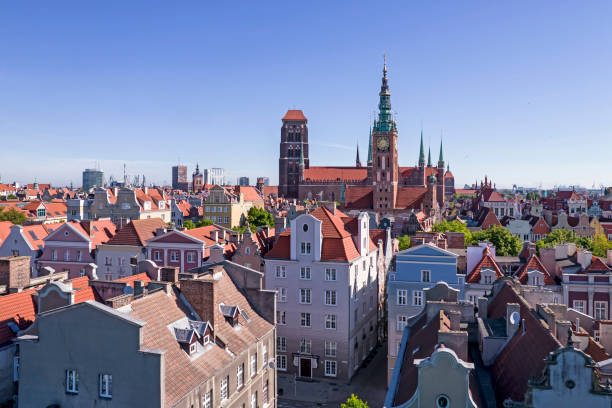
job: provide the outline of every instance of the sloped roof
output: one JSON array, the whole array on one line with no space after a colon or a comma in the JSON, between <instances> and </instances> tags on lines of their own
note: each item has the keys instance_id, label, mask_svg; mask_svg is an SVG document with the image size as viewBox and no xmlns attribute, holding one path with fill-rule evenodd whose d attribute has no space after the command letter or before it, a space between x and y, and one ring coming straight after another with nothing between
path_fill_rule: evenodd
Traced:
<instances>
[{"instance_id":1,"label":"sloped roof","mask_svg":"<svg viewBox=\"0 0 612 408\"><path fill-rule=\"evenodd\" d=\"M10 328L9 323L15 324L18 329L22 330L28 327L35 319L37 310L36 293L36 289L29 289L22 292L0 296L0 345L8 344L17 334Z\"/></svg>"},{"instance_id":2,"label":"sloped roof","mask_svg":"<svg viewBox=\"0 0 612 408\"><path fill-rule=\"evenodd\" d=\"M399 187L397 193L396 204L396 208L401 209L413 209L420 208L423 199L427 191L427 187Z\"/></svg>"},{"instance_id":3,"label":"sloped roof","mask_svg":"<svg viewBox=\"0 0 612 408\"><path fill-rule=\"evenodd\" d=\"M261 201L263 200L261 196L256 188L252 186L236 186L235 189L235 194L239 195L242 192L244 201L251 202L256 202Z\"/></svg>"},{"instance_id":4,"label":"sloped roof","mask_svg":"<svg viewBox=\"0 0 612 408\"><path fill-rule=\"evenodd\" d=\"M468 283L479 283L480 279L481 271L484 269L490 269L494 271L496 279L503 276L503 274L501 270L493 258L491 252L488 247L484 249L482 258L470 273L465 281Z\"/></svg>"},{"instance_id":5,"label":"sloped roof","mask_svg":"<svg viewBox=\"0 0 612 408\"><path fill-rule=\"evenodd\" d=\"M343 203L346 208L357 209L369 209L373 208L373 187L350 186L346 186L345 191L345 202Z\"/></svg>"},{"instance_id":6,"label":"sloped roof","mask_svg":"<svg viewBox=\"0 0 612 408\"><path fill-rule=\"evenodd\" d=\"M144 281L146 286L151 280L149 276L145 272L133 275L132 275L122 278L115 280L117 282L127 283L130 287L134 288L134 282L137 281Z\"/></svg>"},{"instance_id":7,"label":"sloped roof","mask_svg":"<svg viewBox=\"0 0 612 408\"><path fill-rule=\"evenodd\" d=\"M89 278L86 276L77 278L67 281L72 283L72 287L75 291L74 298L74 304L84 302L89 300L94 301L94 300L103 303L103 300L95 289L95 288L89 285Z\"/></svg>"},{"instance_id":8,"label":"sloped roof","mask_svg":"<svg viewBox=\"0 0 612 408\"><path fill-rule=\"evenodd\" d=\"M303 113L302 110L288 110L284 116L283 115L282 120L302 120L306 121L307 119Z\"/></svg>"},{"instance_id":9,"label":"sloped roof","mask_svg":"<svg viewBox=\"0 0 612 408\"><path fill-rule=\"evenodd\" d=\"M540 377L545 364L544 359L553 351L562 346L532 312L526 301L515 292L509 284L505 283L495 297L489 301L487 317L497 319L505 318L508 303L518 303L520 307L521 326L524 324L524 333L522 328L513 336L502 350L491 367L491 372L494 383L497 401L502 402L508 398L517 401L523 401L528 384L528 380L534 377Z\"/></svg>"},{"instance_id":10,"label":"sloped roof","mask_svg":"<svg viewBox=\"0 0 612 408\"><path fill-rule=\"evenodd\" d=\"M591 272L598 272L596 273L608 272L612 270L611 268L607 266L601 258L594 256L593 255L591 264L583 271L588 273Z\"/></svg>"},{"instance_id":11,"label":"sloped roof","mask_svg":"<svg viewBox=\"0 0 612 408\"><path fill-rule=\"evenodd\" d=\"M145 246L147 241L155 236L155 232L160 228L163 228L167 226L163 220L159 218L152 218L150 219L134 220L116 232L116 234L106 243L110 245L124 245Z\"/></svg>"},{"instance_id":12,"label":"sloped roof","mask_svg":"<svg viewBox=\"0 0 612 408\"><path fill-rule=\"evenodd\" d=\"M15 224L13 224L9 221L0 221L0 246L3 244L6 238L10 233L10 228Z\"/></svg>"},{"instance_id":13,"label":"sloped roof","mask_svg":"<svg viewBox=\"0 0 612 408\"><path fill-rule=\"evenodd\" d=\"M311 166L303 170L303 179L306 181L362 181L367 178L367 167L340 167L342 166L334 167ZM316 189L315 185L312 189ZM313 191L313 195L317 193Z\"/></svg>"},{"instance_id":14,"label":"sloped roof","mask_svg":"<svg viewBox=\"0 0 612 408\"><path fill-rule=\"evenodd\" d=\"M554 279L550 273L545 267L537 255L533 254L528 260L521 268L517 274L515 278L519 279L522 284L527 284L528 280L528 272L534 270L542 272L544 276L544 285L555 285L556 283Z\"/></svg>"}]
</instances>

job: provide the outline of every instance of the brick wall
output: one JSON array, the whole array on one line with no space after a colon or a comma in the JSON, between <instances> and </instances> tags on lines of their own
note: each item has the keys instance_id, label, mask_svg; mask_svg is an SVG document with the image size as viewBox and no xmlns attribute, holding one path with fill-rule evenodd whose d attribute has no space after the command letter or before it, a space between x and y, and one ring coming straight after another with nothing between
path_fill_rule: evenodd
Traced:
<instances>
[{"instance_id":1,"label":"brick wall","mask_svg":"<svg viewBox=\"0 0 612 408\"><path fill-rule=\"evenodd\" d=\"M29 284L30 280L30 258L25 256L21 256L19 257L10 257L0 258L0 286L5 285L10 289L20 289Z\"/></svg>"},{"instance_id":2,"label":"brick wall","mask_svg":"<svg viewBox=\"0 0 612 408\"><path fill-rule=\"evenodd\" d=\"M209 321L215 328L214 317L214 284L212 281L198 280L180 280L180 286L181 292L197 313L202 321Z\"/></svg>"}]
</instances>

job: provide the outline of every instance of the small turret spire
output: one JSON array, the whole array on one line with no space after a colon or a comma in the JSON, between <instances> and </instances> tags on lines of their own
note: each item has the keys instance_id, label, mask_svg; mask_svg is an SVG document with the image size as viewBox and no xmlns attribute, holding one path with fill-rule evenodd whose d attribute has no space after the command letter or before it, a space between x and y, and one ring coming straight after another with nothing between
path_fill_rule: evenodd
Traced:
<instances>
[{"instance_id":1,"label":"small turret spire","mask_svg":"<svg viewBox=\"0 0 612 408\"><path fill-rule=\"evenodd\" d=\"M359 146L357 142L356 157L356 167L361 167L361 165L359 153Z\"/></svg>"},{"instance_id":2,"label":"small turret spire","mask_svg":"<svg viewBox=\"0 0 612 408\"><path fill-rule=\"evenodd\" d=\"M438 167L443 169L444 167L443 147L443 141L441 137L440 146L440 150L438 163Z\"/></svg>"},{"instance_id":3,"label":"small turret spire","mask_svg":"<svg viewBox=\"0 0 612 408\"><path fill-rule=\"evenodd\" d=\"M423 130L421 130L420 144L420 148L419 161L418 163L420 167L424 166L425 164L425 159L423 141Z\"/></svg>"},{"instance_id":4,"label":"small turret spire","mask_svg":"<svg viewBox=\"0 0 612 408\"><path fill-rule=\"evenodd\" d=\"M428 151L428 158L427 167L432 167L431 156L431 149L429 146Z\"/></svg>"},{"instance_id":5,"label":"small turret spire","mask_svg":"<svg viewBox=\"0 0 612 408\"><path fill-rule=\"evenodd\" d=\"M372 161L372 129L370 126L369 139L368 150L368 154L367 161L368 165L371 165Z\"/></svg>"}]
</instances>

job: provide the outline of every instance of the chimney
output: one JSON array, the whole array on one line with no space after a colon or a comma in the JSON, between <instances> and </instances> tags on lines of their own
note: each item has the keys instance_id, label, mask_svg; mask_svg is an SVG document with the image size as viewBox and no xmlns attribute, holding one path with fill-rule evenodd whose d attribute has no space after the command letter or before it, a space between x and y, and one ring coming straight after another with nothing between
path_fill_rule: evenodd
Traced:
<instances>
[{"instance_id":1,"label":"chimney","mask_svg":"<svg viewBox=\"0 0 612 408\"><path fill-rule=\"evenodd\" d=\"M581 265L582 269L583 270L587 269L590 265L592 261L592 255L589 251L582 249L578 249L576 253L577 262Z\"/></svg>"},{"instance_id":2,"label":"chimney","mask_svg":"<svg viewBox=\"0 0 612 408\"><path fill-rule=\"evenodd\" d=\"M219 235L219 231L217 230L212 230L211 233L211 239L217 243L218 243L219 238L218 233Z\"/></svg>"},{"instance_id":3,"label":"chimney","mask_svg":"<svg viewBox=\"0 0 612 408\"><path fill-rule=\"evenodd\" d=\"M144 194L148 195L148 187L146 186L143 187Z\"/></svg>"},{"instance_id":4,"label":"chimney","mask_svg":"<svg viewBox=\"0 0 612 408\"><path fill-rule=\"evenodd\" d=\"M568 329L571 329L571 322L567 321L561 321L557 322L557 331L556 336L558 341L562 344L567 344L568 333Z\"/></svg>"},{"instance_id":5,"label":"chimney","mask_svg":"<svg viewBox=\"0 0 612 408\"><path fill-rule=\"evenodd\" d=\"M323 205L333 214L335 215L336 205L336 203L334 202L325 202Z\"/></svg>"},{"instance_id":6,"label":"chimney","mask_svg":"<svg viewBox=\"0 0 612 408\"><path fill-rule=\"evenodd\" d=\"M560 278L562 278L560 271L557 267L556 260L556 252L555 248L540 248L540 259L547 270L551 273Z\"/></svg>"},{"instance_id":7,"label":"chimney","mask_svg":"<svg viewBox=\"0 0 612 408\"><path fill-rule=\"evenodd\" d=\"M460 331L460 326L461 312L455 310L451 310L446 313L449 319L450 325L450 330L455 331Z\"/></svg>"},{"instance_id":8,"label":"chimney","mask_svg":"<svg viewBox=\"0 0 612 408\"><path fill-rule=\"evenodd\" d=\"M483 319L487 318L488 312L488 299L484 297L479 297L478 300L478 316Z\"/></svg>"},{"instance_id":9,"label":"chimney","mask_svg":"<svg viewBox=\"0 0 612 408\"><path fill-rule=\"evenodd\" d=\"M506 316L506 330L508 338L512 338L518 329L521 321L520 314L520 308L519 304L515 303L508 303L506 309L507 307Z\"/></svg>"},{"instance_id":10,"label":"chimney","mask_svg":"<svg viewBox=\"0 0 612 408\"><path fill-rule=\"evenodd\" d=\"M224 248L221 244L217 244L210 247L210 255L208 259L207 263L215 263L223 261L225 259L224 254Z\"/></svg>"},{"instance_id":11,"label":"chimney","mask_svg":"<svg viewBox=\"0 0 612 408\"><path fill-rule=\"evenodd\" d=\"M144 281L140 280L136 280L135 282L134 280L134 296L145 295L146 295L146 290L145 286Z\"/></svg>"},{"instance_id":12,"label":"chimney","mask_svg":"<svg viewBox=\"0 0 612 408\"><path fill-rule=\"evenodd\" d=\"M158 228L155 232L155 236L158 237L166 233L167 231L167 229L162 227L163 228Z\"/></svg>"},{"instance_id":13,"label":"chimney","mask_svg":"<svg viewBox=\"0 0 612 408\"><path fill-rule=\"evenodd\" d=\"M463 232L448 232L446 233L448 244L448 248L458 248L462 249L465 248L465 236Z\"/></svg>"}]
</instances>

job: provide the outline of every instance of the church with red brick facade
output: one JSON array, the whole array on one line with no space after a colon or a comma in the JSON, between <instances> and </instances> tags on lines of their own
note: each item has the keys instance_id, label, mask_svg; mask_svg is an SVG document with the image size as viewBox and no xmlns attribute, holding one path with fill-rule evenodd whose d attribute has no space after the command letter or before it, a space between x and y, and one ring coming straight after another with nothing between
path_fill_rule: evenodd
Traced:
<instances>
[{"instance_id":1,"label":"church with red brick facade","mask_svg":"<svg viewBox=\"0 0 612 408\"><path fill-rule=\"evenodd\" d=\"M288 110L282 119L279 166L279 196L301 200L310 199L340 202L341 206L349 209L370 210L383 214L397 214L408 210L423 211L426 215L438 213L444 204L445 197L454 193L454 178L444 161L441 141L438 165L432 165L430 151L426 163L423 142L423 135L421 131L420 150L418 164L413 167L400 167L397 146L398 133L396 122L392 116L386 62L383 68L383 74L378 106L379 112L370 133L367 162L364 167L361 163L358 149L355 166L310 166L307 119L301 110Z\"/></svg>"}]
</instances>

